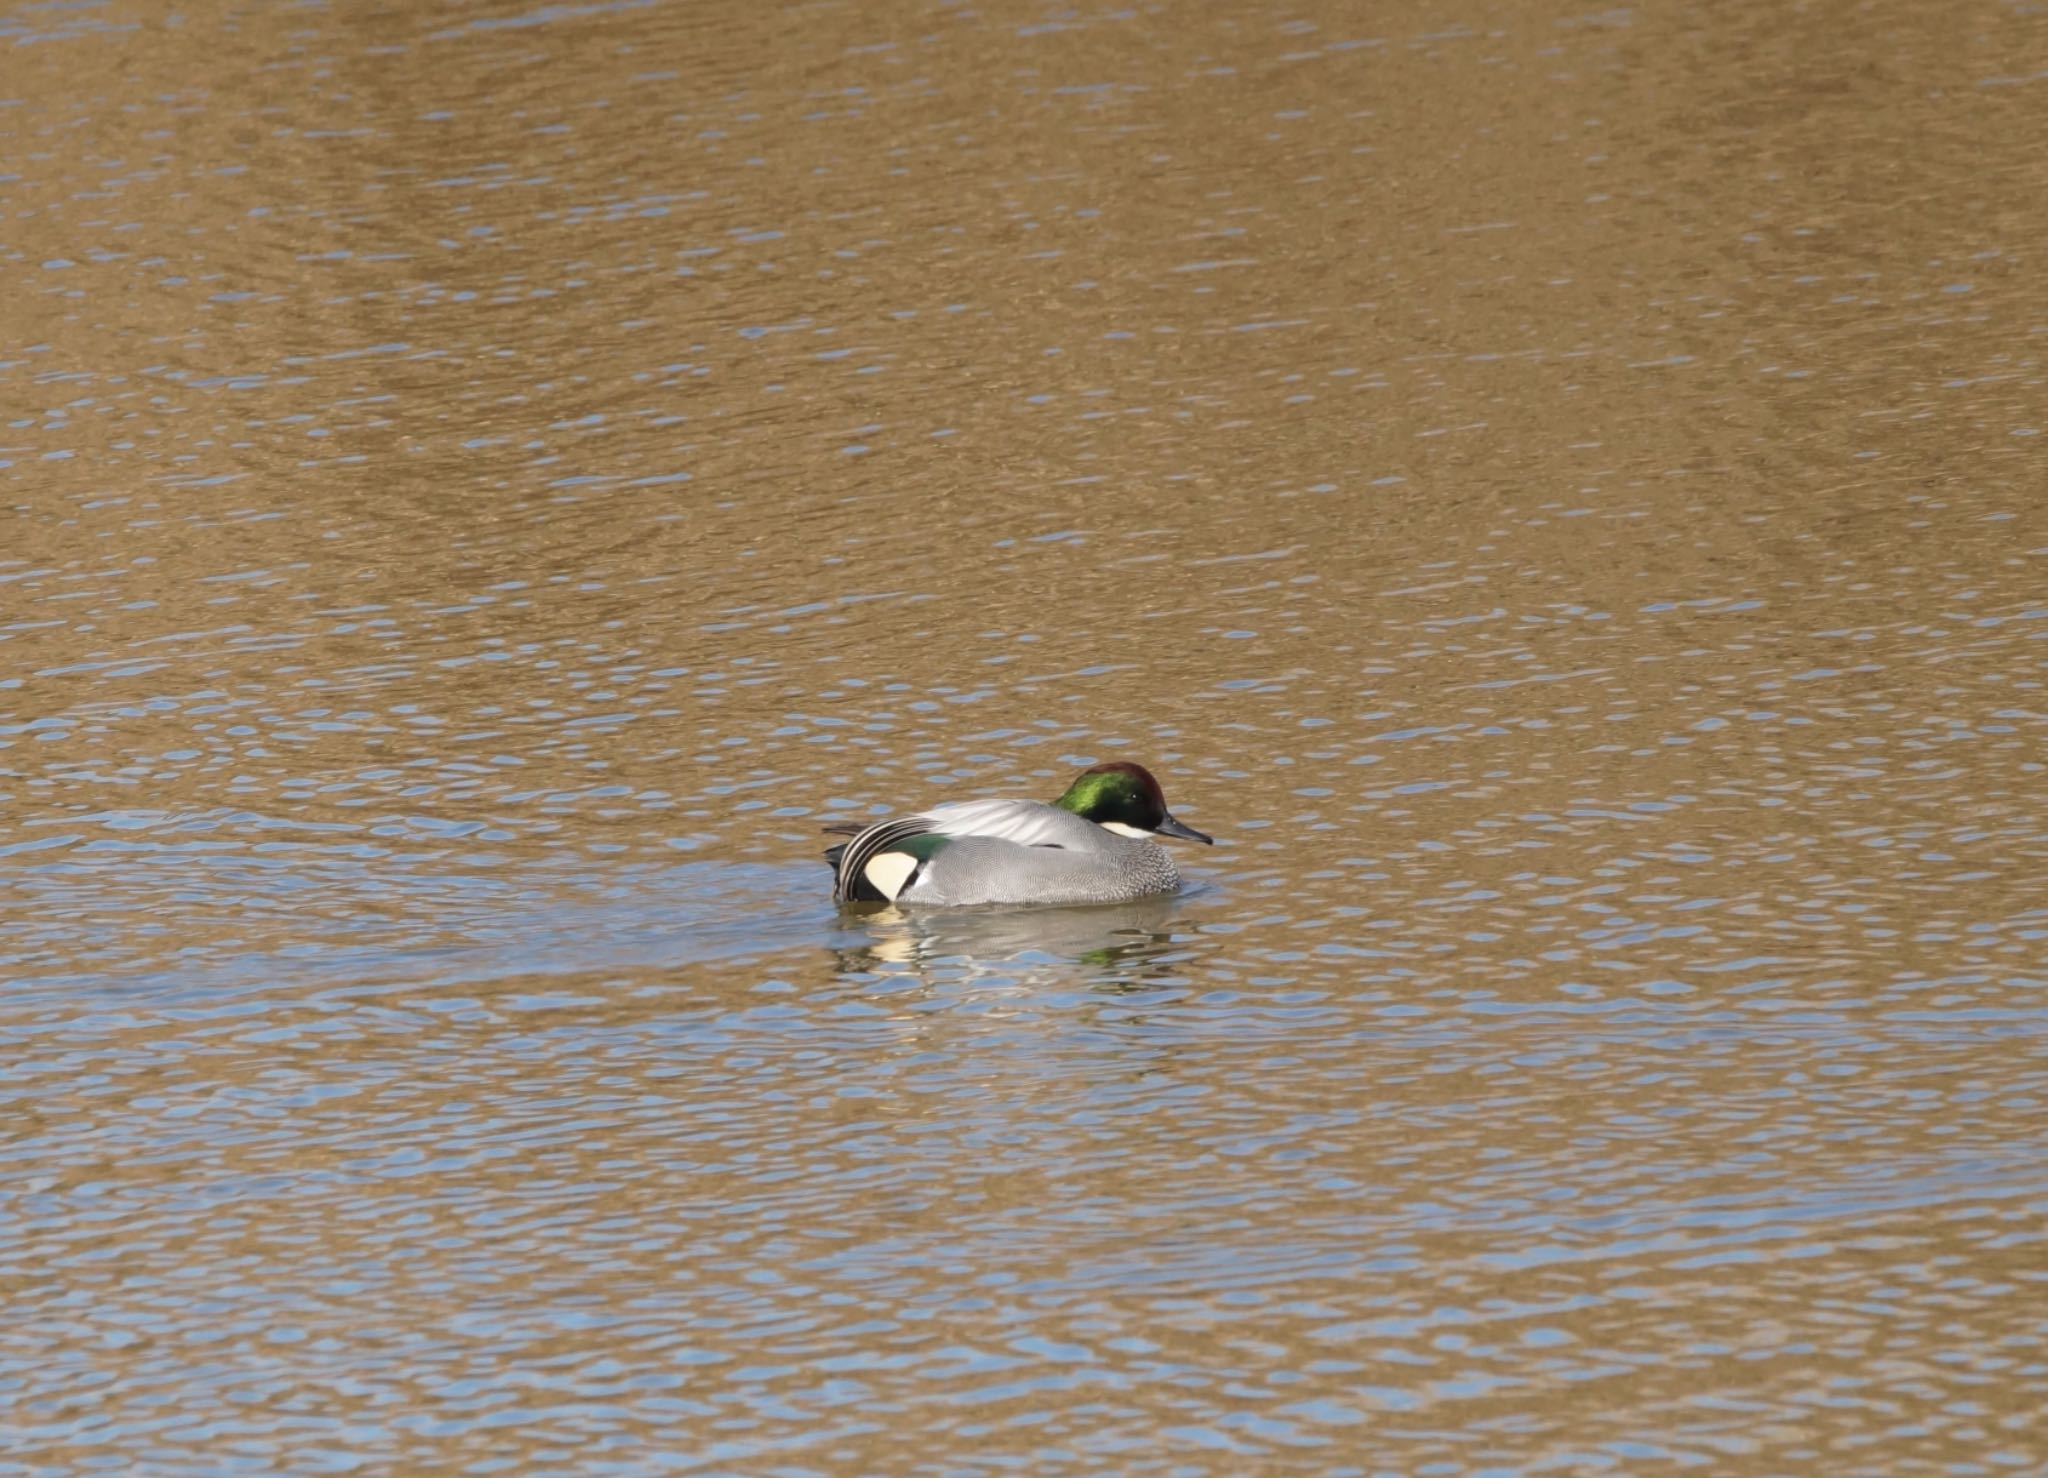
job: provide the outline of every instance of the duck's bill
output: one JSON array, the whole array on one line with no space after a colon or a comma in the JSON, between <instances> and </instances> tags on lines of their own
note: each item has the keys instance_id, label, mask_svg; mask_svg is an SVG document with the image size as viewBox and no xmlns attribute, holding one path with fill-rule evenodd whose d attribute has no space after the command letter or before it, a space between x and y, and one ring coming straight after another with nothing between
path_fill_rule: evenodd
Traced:
<instances>
[{"instance_id":1,"label":"duck's bill","mask_svg":"<svg viewBox=\"0 0 2048 1478\"><path fill-rule=\"evenodd\" d=\"M1214 838L1191 827L1168 815L1156 828L1157 834L1206 844L1213 845Z\"/></svg>"}]
</instances>

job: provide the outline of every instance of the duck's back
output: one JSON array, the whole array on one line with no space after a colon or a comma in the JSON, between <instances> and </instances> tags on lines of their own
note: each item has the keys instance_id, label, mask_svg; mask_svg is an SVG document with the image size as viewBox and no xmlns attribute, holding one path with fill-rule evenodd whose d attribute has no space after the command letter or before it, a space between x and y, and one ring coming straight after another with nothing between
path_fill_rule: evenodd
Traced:
<instances>
[{"instance_id":1,"label":"duck's back","mask_svg":"<svg viewBox=\"0 0 2048 1478\"><path fill-rule=\"evenodd\" d=\"M1147 840L1123 837L1062 808L1026 800L984 800L939 804L916 816L875 824L853 838L838 860L838 894L843 900L861 896L860 883L877 858L904 859L888 897L894 902L953 906L1004 903L1088 904L1122 902L1175 889L1180 876L1165 852Z\"/></svg>"},{"instance_id":2,"label":"duck's back","mask_svg":"<svg viewBox=\"0 0 2048 1478\"><path fill-rule=\"evenodd\" d=\"M932 832L954 838L977 838L1031 848L1054 848L1077 852L1104 851L1109 844L1122 840L1091 821L1051 804L1009 798L940 803L921 813Z\"/></svg>"}]
</instances>

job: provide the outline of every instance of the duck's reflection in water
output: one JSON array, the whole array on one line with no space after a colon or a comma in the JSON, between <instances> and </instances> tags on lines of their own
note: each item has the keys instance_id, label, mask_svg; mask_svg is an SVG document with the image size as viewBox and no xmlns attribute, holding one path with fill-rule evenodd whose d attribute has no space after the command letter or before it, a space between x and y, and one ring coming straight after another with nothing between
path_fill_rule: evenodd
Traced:
<instances>
[{"instance_id":1,"label":"duck's reflection in water","mask_svg":"<svg viewBox=\"0 0 2048 1478\"><path fill-rule=\"evenodd\" d=\"M1038 981L1131 991L1178 980L1170 921L1179 900L1171 894L1120 904L1080 908L900 909L885 906L843 915L848 928L866 934L865 941L834 949L841 972L850 975L912 976L956 983L984 978L1020 983Z\"/></svg>"}]
</instances>

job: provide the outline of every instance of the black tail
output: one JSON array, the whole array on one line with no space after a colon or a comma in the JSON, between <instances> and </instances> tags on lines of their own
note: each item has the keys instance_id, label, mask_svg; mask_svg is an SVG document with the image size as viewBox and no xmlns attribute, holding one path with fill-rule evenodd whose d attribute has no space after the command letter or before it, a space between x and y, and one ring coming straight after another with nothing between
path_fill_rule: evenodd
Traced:
<instances>
[{"instance_id":1,"label":"black tail","mask_svg":"<svg viewBox=\"0 0 2048 1478\"><path fill-rule=\"evenodd\" d=\"M842 860L850 843L840 843L825 850L824 859L835 871L835 893L840 895L843 902L885 902L889 901L863 874L843 879L840 874Z\"/></svg>"}]
</instances>

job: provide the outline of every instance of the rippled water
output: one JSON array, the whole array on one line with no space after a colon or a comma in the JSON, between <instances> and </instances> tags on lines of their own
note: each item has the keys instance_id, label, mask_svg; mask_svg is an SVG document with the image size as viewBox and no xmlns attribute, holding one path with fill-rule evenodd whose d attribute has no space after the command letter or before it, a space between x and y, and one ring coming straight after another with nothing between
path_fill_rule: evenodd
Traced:
<instances>
[{"instance_id":1,"label":"rippled water","mask_svg":"<svg viewBox=\"0 0 2048 1478\"><path fill-rule=\"evenodd\" d=\"M0 481L0 1270L0 1455L19 1472L1137 1473L2032 1472L2048 1467L2048 819L2039 68L2048 26L2028 5L1438 9L683 4L150 7L113 1L0 17ZM1077 766L1141 758L1216 849L1183 848L1184 895L1120 909L835 915L818 826L956 796L1057 793Z\"/></svg>"}]
</instances>

